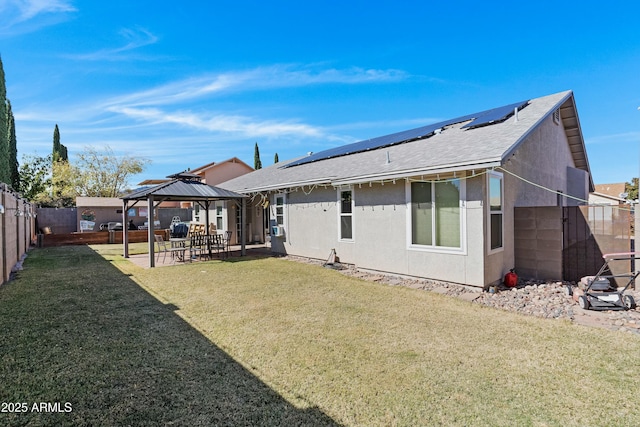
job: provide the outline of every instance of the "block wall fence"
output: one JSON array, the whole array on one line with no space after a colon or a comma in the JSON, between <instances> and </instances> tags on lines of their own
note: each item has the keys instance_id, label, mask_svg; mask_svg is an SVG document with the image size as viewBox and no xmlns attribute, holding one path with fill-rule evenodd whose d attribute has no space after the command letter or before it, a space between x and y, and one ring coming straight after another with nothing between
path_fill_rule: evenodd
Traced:
<instances>
[{"instance_id":1,"label":"block wall fence","mask_svg":"<svg viewBox=\"0 0 640 427\"><path fill-rule=\"evenodd\" d=\"M2 272L0 279L0 286L8 281L16 267L30 247L34 243L35 235L35 207L30 203L23 199L9 187L5 183L0 183L0 261Z\"/></svg>"}]
</instances>

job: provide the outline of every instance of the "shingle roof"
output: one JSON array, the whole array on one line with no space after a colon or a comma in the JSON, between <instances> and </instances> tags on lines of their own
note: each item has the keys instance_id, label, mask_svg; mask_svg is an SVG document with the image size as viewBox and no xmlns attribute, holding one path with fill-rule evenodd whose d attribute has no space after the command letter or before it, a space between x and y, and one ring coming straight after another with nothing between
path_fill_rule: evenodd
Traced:
<instances>
[{"instance_id":1,"label":"shingle roof","mask_svg":"<svg viewBox=\"0 0 640 427\"><path fill-rule=\"evenodd\" d=\"M560 108L564 125L576 166L589 172L589 168L572 92L567 91L530 100L527 106L518 112L517 120L512 117L502 122L471 129L463 128L468 122L457 123L446 127L440 132L425 138L380 148L289 167L284 167L300 158L278 163L220 184L220 187L243 193L249 193L304 185L354 183L380 179L399 178L424 174L439 173L499 166L544 119Z\"/></svg>"}]
</instances>

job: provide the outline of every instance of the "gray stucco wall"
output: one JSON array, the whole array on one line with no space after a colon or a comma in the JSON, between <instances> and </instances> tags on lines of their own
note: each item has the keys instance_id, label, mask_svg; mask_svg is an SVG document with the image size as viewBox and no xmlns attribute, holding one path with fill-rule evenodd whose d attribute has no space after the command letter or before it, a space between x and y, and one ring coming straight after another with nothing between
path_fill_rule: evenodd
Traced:
<instances>
[{"instance_id":1,"label":"gray stucco wall","mask_svg":"<svg viewBox=\"0 0 640 427\"><path fill-rule=\"evenodd\" d=\"M557 206L558 195L527 183L504 172L504 246L502 250L490 251L486 243L487 223L487 178L484 174L464 180L464 233L462 251L448 251L411 248L407 195L408 184L402 179L392 182L356 185L352 186L355 207L353 212L354 240L349 242L339 240L338 192L334 187L316 188L310 192L299 191L287 193L285 229L285 238L272 238L272 249L278 252L326 260L333 248L342 262L354 264L361 268L460 283L481 287L500 281L509 270L515 266L514 225L514 208L522 206ZM513 154L504 167L509 172L553 190L567 194L573 189L585 188L579 177L587 178L586 174L574 173L574 164L563 127L550 118L539 126ZM273 216L273 198L271 207Z\"/></svg>"},{"instance_id":2,"label":"gray stucco wall","mask_svg":"<svg viewBox=\"0 0 640 427\"><path fill-rule=\"evenodd\" d=\"M395 183L356 185L352 187L354 202L353 222L354 226L354 241L340 241L339 236L339 220L337 207L338 191L332 187L315 189L310 195L300 191L287 194L285 227L286 233L284 238L272 237L272 249L277 252L320 259L327 259L333 248L342 262L354 264L361 268L480 286L484 286L483 254L483 176L466 180L466 211L467 225L465 231L463 250L455 253L448 252L410 249L408 245L409 235L407 205L407 185L403 179Z\"/></svg>"},{"instance_id":3,"label":"gray stucco wall","mask_svg":"<svg viewBox=\"0 0 640 427\"><path fill-rule=\"evenodd\" d=\"M549 116L537 129L536 128L507 161L504 168L513 174L551 190L573 195L570 190L575 191L580 188L584 189L587 183L579 184L578 180L580 175L586 180L588 175L568 172L575 166L569 147L567 138L563 126L555 123ZM505 195L505 223L504 250L487 256L485 270L485 282L490 283L501 278L508 270L515 267L514 226L514 207L553 206L558 206L558 195L506 173L504 177Z\"/></svg>"}]
</instances>

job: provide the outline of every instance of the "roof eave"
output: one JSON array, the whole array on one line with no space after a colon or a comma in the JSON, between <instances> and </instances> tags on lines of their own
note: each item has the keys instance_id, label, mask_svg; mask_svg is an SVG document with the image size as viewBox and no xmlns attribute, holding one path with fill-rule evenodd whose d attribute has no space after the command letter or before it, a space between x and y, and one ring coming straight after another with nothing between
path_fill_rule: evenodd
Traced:
<instances>
[{"instance_id":1,"label":"roof eave","mask_svg":"<svg viewBox=\"0 0 640 427\"><path fill-rule=\"evenodd\" d=\"M501 157L502 167L512 155L540 124L553 114L557 109L561 109L561 116L564 128L576 167L587 172L589 177L589 192L595 191L595 186L591 172L577 111L575 104L574 96L572 91L568 91L568 93L550 109L515 142ZM566 111L570 109L572 114L563 116L562 111ZM567 105L563 105L569 101L571 102Z\"/></svg>"},{"instance_id":2,"label":"roof eave","mask_svg":"<svg viewBox=\"0 0 640 427\"><path fill-rule=\"evenodd\" d=\"M478 170L490 169L501 165L501 159L488 159L472 163L465 163L445 165L436 167L426 168L418 168L390 173L373 174L347 178L333 181L330 183L335 186L356 184L372 182L407 178L424 175L432 175Z\"/></svg>"}]
</instances>

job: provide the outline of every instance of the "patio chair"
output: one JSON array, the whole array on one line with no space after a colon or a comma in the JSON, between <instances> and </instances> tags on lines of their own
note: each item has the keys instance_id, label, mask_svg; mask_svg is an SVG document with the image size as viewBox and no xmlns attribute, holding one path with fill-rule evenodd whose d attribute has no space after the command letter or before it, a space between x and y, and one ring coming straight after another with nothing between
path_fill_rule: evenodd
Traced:
<instances>
[{"instance_id":1,"label":"patio chair","mask_svg":"<svg viewBox=\"0 0 640 427\"><path fill-rule=\"evenodd\" d=\"M159 259L160 253L164 253L163 263L165 262L167 253L170 252L168 247L166 243L161 235L155 235L155 241L157 245L156 259L156 263L157 263Z\"/></svg>"},{"instance_id":2,"label":"patio chair","mask_svg":"<svg viewBox=\"0 0 640 427\"><path fill-rule=\"evenodd\" d=\"M230 244L232 236L232 232L231 230L227 230L226 232L225 230L225 240L227 256L230 254Z\"/></svg>"},{"instance_id":3,"label":"patio chair","mask_svg":"<svg viewBox=\"0 0 640 427\"><path fill-rule=\"evenodd\" d=\"M204 257L208 257L208 251L205 240L205 236L200 233L194 233L190 235L190 244L189 249L190 253L190 257L194 258L197 257L203 258Z\"/></svg>"},{"instance_id":4,"label":"patio chair","mask_svg":"<svg viewBox=\"0 0 640 427\"><path fill-rule=\"evenodd\" d=\"M223 236L220 234L212 234L214 235L210 235L209 246L210 244L210 248L213 252L215 250L218 257L223 256L224 258L225 254L225 242Z\"/></svg>"}]
</instances>

